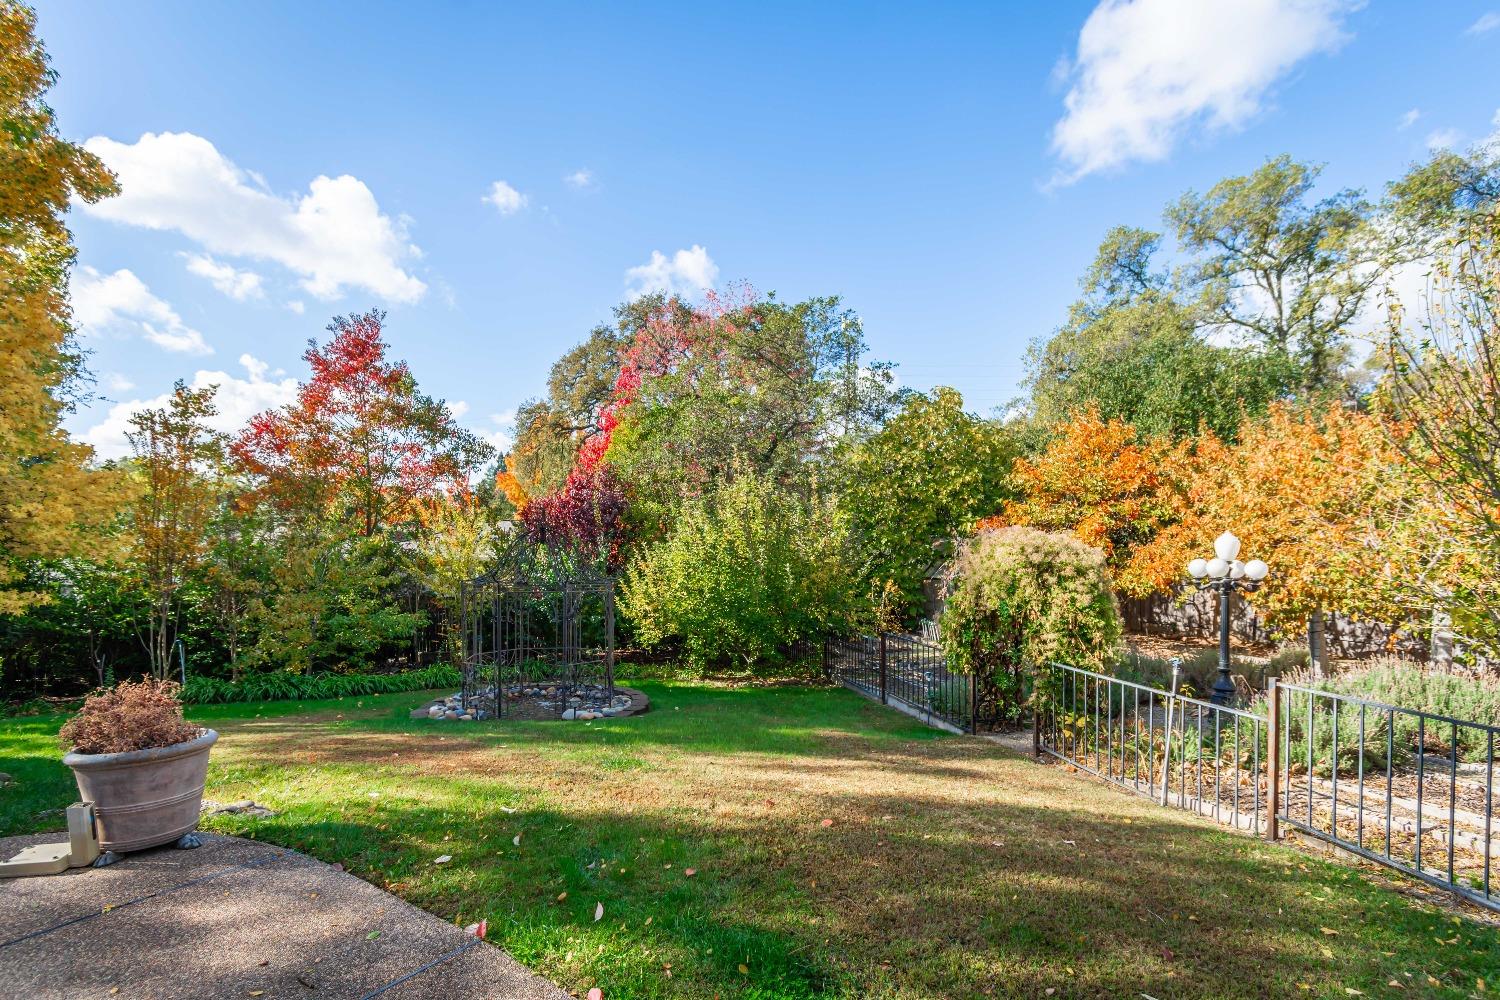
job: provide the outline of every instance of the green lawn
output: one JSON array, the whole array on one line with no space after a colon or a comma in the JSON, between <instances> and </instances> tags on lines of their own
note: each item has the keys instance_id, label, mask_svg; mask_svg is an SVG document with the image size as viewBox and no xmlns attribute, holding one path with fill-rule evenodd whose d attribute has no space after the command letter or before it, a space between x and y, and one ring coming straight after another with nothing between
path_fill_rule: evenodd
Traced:
<instances>
[{"instance_id":1,"label":"green lawn","mask_svg":"<svg viewBox=\"0 0 1500 1000\"><path fill-rule=\"evenodd\" d=\"M793 688L753 690L642 682L654 709L643 717L594 723L453 724L406 719L421 694L194 709L189 717L221 729L207 794L221 801L250 798L281 813L270 820L221 816L210 828L283 844L334 862L450 920L489 919L490 939L575 993L599 985L608 997L1052 997L1480 996L1500 988L1500 931L1409 898L1346 867L1257 841L977 740L940 734L845 691ZM18 779L0 794L0 835L56 828L73 791L53 738L58 718L0 720L0 768Z\"/></svg>"}]
</instances>

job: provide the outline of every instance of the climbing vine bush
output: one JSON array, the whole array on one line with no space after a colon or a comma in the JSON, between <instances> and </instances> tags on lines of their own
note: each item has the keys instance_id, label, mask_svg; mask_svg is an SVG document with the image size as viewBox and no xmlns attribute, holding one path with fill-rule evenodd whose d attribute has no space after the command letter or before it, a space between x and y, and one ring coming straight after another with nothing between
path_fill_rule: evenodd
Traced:
<instances>
[{"instance_id":1,"label":"climbing vine bush","mask_svg":"<svg viewBox=\"0 0 1500 1000\"><path fill-rule=\"evenodd\" d=\"M951 569L941 638L952 669L994 682L1003 715L1014 715L1024 699L1028 677L1051 662L1098 670L1115 660L1122 633L1122 622L1109 580L1104 553L1070 535L1017 526L981 532L964 543Z\"/></svg>"}]
</instances>

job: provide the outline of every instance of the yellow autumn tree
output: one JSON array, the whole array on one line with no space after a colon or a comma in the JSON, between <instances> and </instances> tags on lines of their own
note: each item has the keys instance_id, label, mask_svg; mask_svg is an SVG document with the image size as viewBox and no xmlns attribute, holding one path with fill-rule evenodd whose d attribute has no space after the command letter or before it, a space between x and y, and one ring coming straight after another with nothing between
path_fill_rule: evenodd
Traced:
<instances>
[{"instance_id":1,"label":"yellow autumn tree","mask_svg":"<svg viewBox=\"0 0 1500 1000\"><path fill-rule=\"evenodd\" d=\"M417 518L420 528L416 539L415 568L446 615L445 639L455 660L462 655L459 621L464 586L477 577L491 564L502 536L498 529L493 506L466 485L446 493L422 498L417 504Z\"/></svg>"},{"instance_id":2,"label":"yellow autumn tree","mask_svg":"<svg viewBox=\"0 0 1500 1000\"><path fill-rule=\"evenodd\" d=\"M1135 550L1116 578L1126 593L1145 594L1169 590L1184 581L1187 561L1211 552L1213 540L1226 529L1240 537L1245 558L1261 558L1271 565L1271 576L1251 600L1273 628L1289 633L1316 611L1335 610L1384 618L1390 609L1379 606L1379 593L1369 585L1378 574L1401 571L1386 565L1394 556L1385 539L1389 521L1380 515L1386 509L1390 477L1400 474L1401 458L1393 444L1391 430L1381 418L1336 404L1321 409L1278 404L1263 419L1242 425L1240 441L1230 445L1209 434L1199 438L1194 450L1176 454L1173 467L1162 470L1183 490L1168 524L1147 544Z\"/></svg>"},{"instance_id":3,"label":"yellow autumn tree","mask_svg":"<svg viewBox=\"0 0 1500 1000\"><path fill-rule=\"evenodd\" d=\"M120 480L115 474L90 468L92 449L70 440L59 424L82 376L81 357L73 346L66 287L76 251L62 217L72 197L92 202L117 191L114 177L94 155L60 137L52 111L42 99L55 77L35 32L35 13L18 3L0 0L0 614L14 613L45 598L43 594L16 589L22 559L60 557L79 550L90 531L109 520L119 505Z\"/></svg>"},{"instance_id":4,"label":"yellow autumn tree","mask_svg":"<svg viewBox=\"0 0 1500 1000\"><path fill-rule=\"evenodd\" d=\"M1033 458L1016 460L1011 481L1021 498L1006 504L1000 515L981 523L982 528L1018 525L1072 533L1081 541L1104 551L1110 569L1119 569L1137 547L1150 541L1174 515L1176 486L1169 473L1177 464L1170 456L1188 447L1161 442L1140 443L1135 427L1125 421L1102 419L1095 407L1078 411L1058 429L1044 451Z\"/></svg>"}]
</instances>

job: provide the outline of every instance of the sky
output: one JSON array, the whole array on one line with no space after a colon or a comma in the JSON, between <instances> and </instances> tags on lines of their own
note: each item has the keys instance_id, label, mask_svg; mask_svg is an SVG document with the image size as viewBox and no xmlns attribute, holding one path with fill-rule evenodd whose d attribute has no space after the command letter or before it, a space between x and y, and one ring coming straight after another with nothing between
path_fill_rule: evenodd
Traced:
<instances>
[{"instance_id":1,"label":"sky","mask_svg":"<svg viewBox=\"0 0 1500 1000\"><path fill-rule=\"evenodd\" d=\"M873 359L892 361L903 385L957 387L971 410L990 414L1016 398L1027 344L1061 324L1102 234L1117 223L1159 228L1164 204L1283 153L1325 166L1321 190L1380 188L1435 146L1465 147L1500 130L1500 2L1390 0L1132 0L1039 4L502 4L482 2L215 3L54 0L38 4L39 30L61 79L49 96L64 135L96 152L121 177L122 195L69 213L79 252L70 297L100 399L70 417L69 428L106 458L124 454L127 415L162 398L176 380L217 385L224 430L289 399L307 368L300 355L336 315L384 308L388 340L427 392L450 401L464 424L504 448L517 404L542 394L549 365L630 296L665 288L691 297L736 282L789 301L836 293L861 316Z\"/></svg>"}]
</instances>

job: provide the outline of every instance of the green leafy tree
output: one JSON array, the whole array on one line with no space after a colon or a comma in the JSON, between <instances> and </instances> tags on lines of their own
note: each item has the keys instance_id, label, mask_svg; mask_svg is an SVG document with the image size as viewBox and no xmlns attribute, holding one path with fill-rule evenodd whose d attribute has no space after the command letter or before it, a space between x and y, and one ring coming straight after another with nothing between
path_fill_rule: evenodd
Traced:
<instances>
[{"instance_id":1,"label":"green leafy tree","mask_svg":"<svg viewBox=\"0 0 1500 1000\"><path fill-rule=\"evenodd\" d=\"M1031 418L1045 427L1065 421L1075 412L1094 407L1102 417L1129 423L1144 437L1186 438L1206 427L1222 437L1233 438L1242 419L1263 413L1270 403L1297 385L1298 367L1290 358L1253 346L1223 346L1207 342L1199 331L1203 316L1197 302L1186 302L1170 287L1167 274L1152 269L1160 234L1118 226L1105 236L1095 260L1081 281L1082 295L1070 310L1069 321L1047 340L1034 343L1028 351L1026 380Z\"/></svg>"},{"instance_id":2,"label":"green leafy tree","mask_svg":"<svg viewBox=\"0 0 1500 1000\"><path fill-rule=\"evenodd\" d=\"M425 620L423 613L403 610L395 596L400 577L400 561L394 547L384 540L360 535L349 526L299 523L279 537L270 590L252 601L249 616L256 635L255 645L247 652L247 662L254 666L300 673L323 669L345 672L371 667L381 649L408 638Z\"/></svg>"},{"instance_id":3,"label":"green leafy tree","mask_svg":"<svg viewBox=\"0 0 1500 1000\"><path fill-rule=\"evenodd\" d=\"M131 416L128 434L143 487L132 511L130 526L132 557L153 605L147 624L147 645L153 675L166 678L171 669L169 658L175 631L176 595L203 560L210 547L209 526L216 510L217 492L216 479L222 468L224 438L205 424L218 413L213 401L216 388L190 389L179 380L166 407L142 410Z\"/></svg>"},{"instance_id":4,"label":"green leafy tree","mask_svg":"<svg viewBox=\"0 0 1500 1000\"><path fill-rule=\"evenodd\" d=\"M861 582L881 593L889 582L899 594L899 617L909 619L921 608L924 583L931 568L951 554L951 541L972 529L977 519L995 512L1009 495L1008 478L1017 450L1012 436L1000 425L966 412L959 392L941 387L928 394L913 394L879 431L850 451L840 470L841 502L849 517L859 555Z\"/></svg>"},{"instance_id":5,"label":"green leafy tree","mask_svg":"<svg viewBox=\"0 0 1500 1000\"><path fill-rule=\"evenodd\" d=\"M625 574L619 602L639 638L648 648L676 642L688 660L699 665L754 662L783 656L799 640L812 639L846 626L854 609L852 565L845 519L832 501L815 493L809 500L754 470L742 470L734 478L715 482L704 495L686 501L667 537L650 545Z\"/></svg>"},{"instance_id":6,"label":"green leafy tree","mask_svg":"<svg viewBox=\"0 0 1500 1000\"><path fill-rule=\"evenodd\" d=\"M701 492L741 469L751 469L784 485L804 488L809 472L876 426L895 400L887 365L868 364L862 326L836 297L816 298L787 306L773 298L733 301L712 297L706 307L684 314L672 301L664 304L632 341L628 355L629 397L606 455L650 517L668 520L683 495Z\"/></svg>"},{"instance_id":7,"label":"green leafy tree","mask_svg":"<svg viewBox=\"0 0 1500 1000\"><path fill-rule=\"evenodd\" d=\"M1367 225L1374 209L1359 191L1345 190L1313 203L1310 193L1322 169L1280 155L1248 175L1223 179L1204 195L1188 192L1165 213L1183 250L1193 257L1184 277L1200 294L1205 321L1239 332L1275 355L1297 362L1305 390L1336 389L1347 358L1346 340L1370 290L1384 274L1378 244Z\"/></svg>"}]
</instances>

